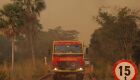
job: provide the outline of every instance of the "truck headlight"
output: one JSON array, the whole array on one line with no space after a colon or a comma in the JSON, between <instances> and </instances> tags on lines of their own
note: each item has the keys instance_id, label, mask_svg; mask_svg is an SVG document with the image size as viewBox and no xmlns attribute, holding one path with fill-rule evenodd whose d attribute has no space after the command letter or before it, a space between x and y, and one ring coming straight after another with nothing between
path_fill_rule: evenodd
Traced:
<instances>
[{"instance_id":1,"label":"truck headlight","mask_svg":"<svg viewBox=\"0 0 140 80\"><path fill-rule=\"evenodd\" d=\"M78 70L83 71L83 68L79 68Z\"/></svg>"},{"instance_id":2,"label":"truck headlight","mask_svg":"<svg viewBox=\"0 0 140 80\"><path fill-rule=\"evenodd\" d=\"M58 68L54 68L55 71L59 69Z\"/></svg>"}]
</instances>

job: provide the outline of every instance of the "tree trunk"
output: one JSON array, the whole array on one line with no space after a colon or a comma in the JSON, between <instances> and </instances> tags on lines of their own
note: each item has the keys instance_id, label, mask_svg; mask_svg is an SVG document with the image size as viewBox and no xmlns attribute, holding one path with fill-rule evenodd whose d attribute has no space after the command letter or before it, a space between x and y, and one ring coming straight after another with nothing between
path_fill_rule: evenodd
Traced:
<instances>
[{"instance_id":1,"label":"tree trunk","mask_svg":"<svg viewBox=\"0 0 140 80\"><path fill-rule=\"evenodd\" d=\"M27 33L28 36L30 48L31 49L30 52L31 50L32 62L34 68L35 66L35 54L33 40L33 35L32 31L33 27L33 22L31 8L31 4L32 0L24 0L25 5L26 3L27 8L28 20L27 18L28 22L28 27L27 28L29 35Z\"/></svg>"},{"instance_id":2,"label":"tree trunk","mask_svg":"<svg viewBox=\"0 0 140 80\"><path fill-rule=\"evenodd\" d=\"M33 38L31 32L30 33L30 37L29 35L30 40L29 38L31 52L32 58L32 63L34 67L35 65L35 53L34 49Z\"/></svg>"},{"instance_id":3,"label":"tree trunk","mask_svg":"<svg viewBox=\"0 0 140 80\"><path fill-rule=\"evenodd\" d=\"M14 80L14 61L15 55L14 57L15 51L15 37L13 37L11 41L12 41L12 59L11 72L11 76L12 80Z\"/></svg>"}]
</instances>

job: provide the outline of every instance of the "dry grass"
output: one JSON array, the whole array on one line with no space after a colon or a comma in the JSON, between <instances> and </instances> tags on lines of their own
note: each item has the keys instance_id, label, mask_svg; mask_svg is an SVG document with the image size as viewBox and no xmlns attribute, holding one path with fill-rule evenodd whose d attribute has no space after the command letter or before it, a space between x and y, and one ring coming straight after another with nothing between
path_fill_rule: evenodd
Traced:
<instances>
[{"instance_id":1,"label":"dry grass","mask_svg":"<svg viewBox=\"0 0 140 80\"><path fill-rule=\"evenodd\" d=\"M39 80L39 78L46 74L48 70L47 69L47 68L44 64L44 63L38 60L36 62L36 66L33 66L31 60L26 60L26 61L19 63L15 63L14 68L14 72L10 74L10 68L6 67L2 66L4 65L0 66L0 80L11 80L10 77L12 74L14 76L14 80Z\"/></svg>"},{"instance_id":2,"label":"dry grass","mask_svg":"<svg viewBox=\"0 0 140 80\"><path fill-rule=\"evenodd\" d=\"M36 66L33 66L31 60L28 60L22 63L18 64L15 65L15 72L14 70L15 74L14 72L15 80L37 80L46 73L46 69L44 64L42 63L44 62L38 61L36 62Z\"/></svg>"},{"instance_id":3,"label":"dry grass","mask_svg":"<svg viewBox=\"0 0 140 80\"><path fill-rule=\"evenodd\" d=\"M9 80L10 78L10 69L4 65L5 66L1 65L0 68L0 80Z\"/></svg>"}]
</instances>

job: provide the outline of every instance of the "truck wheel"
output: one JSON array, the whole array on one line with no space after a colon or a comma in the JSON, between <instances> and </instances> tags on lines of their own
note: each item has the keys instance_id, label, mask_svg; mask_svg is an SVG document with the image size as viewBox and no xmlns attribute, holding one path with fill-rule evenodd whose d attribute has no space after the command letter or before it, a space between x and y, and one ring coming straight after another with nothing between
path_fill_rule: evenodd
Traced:
<instances>
[{"instance_id":1,"label":"truck wheel","mask_svg":"<svg viewBox=\"0 0 140 80\"><path fill-rule=\"evenodd\" d=\"M57 75L55 73L53 76L53 80L57 80Z\"/></svg>"},{"instance_id":2,"label":"truck wheel","mask_svg":"<svg viewBox=\"0 0 140 80\"><path fill-rule=\"evenodd\" d=\"M54 74L53 76L53 80L59 80L58 74Z\"/></svg>"},{"instance_id":3,"label":"truck wheel","mask_svg":"<svg viewBox=\"0 0 140 80\"><path fill-rule=\"evenodd\" d=\"M76 74L76 80L83 80L84 74L80 73L78 74Z\"/></svg>"},{"instance_id":4,"label":"truck wheel","mask_svg":"<svg viewBox=\"0 0 140 80\"><path fill-rule=\"evenodd\" d=\"M59 74L54 74L53 76L53 80L62 80L62 76Z\"/></svg>"}]
</instances>

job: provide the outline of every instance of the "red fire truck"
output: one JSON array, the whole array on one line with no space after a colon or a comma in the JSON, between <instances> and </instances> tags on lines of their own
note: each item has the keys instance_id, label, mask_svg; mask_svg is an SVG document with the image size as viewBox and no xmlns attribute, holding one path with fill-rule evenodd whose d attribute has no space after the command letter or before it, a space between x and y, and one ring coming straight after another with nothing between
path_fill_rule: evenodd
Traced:
<instances>
[{"instance_id":1,"label":"red fire truck","mask_svg":"<svg viewBox=\"0 0 140 80\"><path fill-rule=\"evenodd\" d=\"M79 41L54 41L53 44L52 60L52 61L54 76L53 75L54 80L62 80L62 77L65 77L69 75L70 74L71 76L71 74L76 76L76 80L83 80L84 72L84 55L83 44Z\"/></svg>"}]
</instances>

